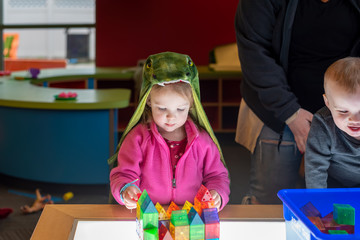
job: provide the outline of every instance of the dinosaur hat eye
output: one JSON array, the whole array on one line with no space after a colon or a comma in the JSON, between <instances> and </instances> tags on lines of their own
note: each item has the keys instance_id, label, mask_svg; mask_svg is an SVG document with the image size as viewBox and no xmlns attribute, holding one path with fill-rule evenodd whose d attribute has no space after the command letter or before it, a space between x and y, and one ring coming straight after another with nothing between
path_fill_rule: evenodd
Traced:
<instances>
[{"instance_id":1,"label":"dinosaur hat eye","mask_svg":"<svg viewBox=\"0 0 360 240\"><path fill-rule=\"evenodd\" d=\"M193 64L192 60L189 59L188 62L189 66L193 66Z\"/></svg>"},{"instance_id":2,"label":"dinosaur hat eye","mask_svg":"<svg viewBox=\"0 0 360 240\"><path fill-rule=\"evenodd\" d=\"M152 65L150 61L148 62L147 62L146 66L147 68L151 68Z\"/></svg>"}]
</instances>

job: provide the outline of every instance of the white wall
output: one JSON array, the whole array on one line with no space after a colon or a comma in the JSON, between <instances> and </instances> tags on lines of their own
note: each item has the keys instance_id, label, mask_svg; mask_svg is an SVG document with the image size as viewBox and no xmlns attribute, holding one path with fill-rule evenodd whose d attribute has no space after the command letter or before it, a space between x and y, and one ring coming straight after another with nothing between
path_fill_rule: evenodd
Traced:
<instances>
[{"instance_id":1,"label":"white wall","mask_svg":"<svg viewBox=\"0 0 360 240\"><path fill-rule=\"evenodd\" d=\"M3 0L4 18L4 24L36 24L57 23L61 24L72 23L84 23L88 24L95 23L95 0ZM7 29L3 32L14 32L19 33L19 45L17 54L18 58L66 58L66 29ZM95 60L95 29L76 29L74 28L69 30L69 34L73 33L80 34L90 34L90 52L89 50L90 59Z\"/></svg>"}]
</instances>

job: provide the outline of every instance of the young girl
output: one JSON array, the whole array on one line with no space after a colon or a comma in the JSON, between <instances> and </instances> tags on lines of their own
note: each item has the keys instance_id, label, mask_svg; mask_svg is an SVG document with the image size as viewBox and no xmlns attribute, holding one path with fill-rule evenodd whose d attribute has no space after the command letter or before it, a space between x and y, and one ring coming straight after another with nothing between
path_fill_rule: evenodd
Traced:
<instances>
[{"instance_id":1,"label":"young girl","mask_svg":"<svg viewBox=\"0 0 360 240\"><path fill-rule=\"evenodd\" d=\"M215 201L215 206L221 210L228 202L230 193L228 172L223 161L221 150L208 121L199 99L199 86L197 69L189 57L181 54L167 52L150 56L144 66L142 89L141 89L139 105L121 139L118 149L117 160L118 166L113 168L110 174L110 183L112 194L116 201L130 209L135 208L139 193L145 189L154 203L168 204L172 201L179 205L183 205L186 200L192 202L202 183L209 189ZM139 122L141 115L143 120Z\"/></svg>"}]
</instances>

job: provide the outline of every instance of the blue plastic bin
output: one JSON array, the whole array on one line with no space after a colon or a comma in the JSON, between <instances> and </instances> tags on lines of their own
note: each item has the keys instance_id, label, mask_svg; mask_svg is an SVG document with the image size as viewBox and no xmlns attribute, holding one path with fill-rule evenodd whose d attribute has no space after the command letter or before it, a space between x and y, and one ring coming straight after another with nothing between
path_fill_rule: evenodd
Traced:
<instances>
[{"instance_id":1,"label":"blue plastic bin","mask_svg":"<svg viewBox=\"0 0 360 240\"><path fill-rule=\"evenodd\" d=\"M294 240L301 239L299 240L326 239L360 239L360 188L338 188L336 189L286 189L278 191L278 196L283 202L285 225L286 223L286 240ZM323 233L301 212L300 208L310 201L317 208L323 217L333 211L333 203L344 204L351 204L355 209L355 233L347 235L332 235Z\"/></svg>"}]
</instances>

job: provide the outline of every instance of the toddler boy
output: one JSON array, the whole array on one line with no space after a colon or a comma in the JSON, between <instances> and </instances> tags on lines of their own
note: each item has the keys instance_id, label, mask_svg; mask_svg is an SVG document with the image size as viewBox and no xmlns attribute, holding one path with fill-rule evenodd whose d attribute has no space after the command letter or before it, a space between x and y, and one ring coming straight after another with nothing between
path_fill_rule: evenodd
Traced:
<instances>
[{"instance_id":1,"label":"toddler boy","mask_svg":"<svg viewBox=\"0 0 360 240\"><path fill-rule=\"evenodd\" d=\"M330 66L325 73L324 78L324 84L325 94L323 95L326 106L321 109L314 115L309 134L305 154L305 179L307 188L356 187L360 187L360 58L348 57L337 61Z\"/></svg>"}]
</instances>

